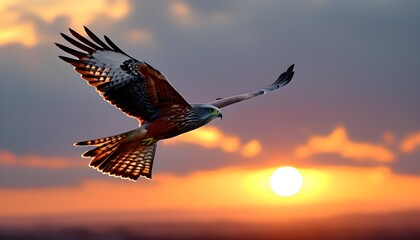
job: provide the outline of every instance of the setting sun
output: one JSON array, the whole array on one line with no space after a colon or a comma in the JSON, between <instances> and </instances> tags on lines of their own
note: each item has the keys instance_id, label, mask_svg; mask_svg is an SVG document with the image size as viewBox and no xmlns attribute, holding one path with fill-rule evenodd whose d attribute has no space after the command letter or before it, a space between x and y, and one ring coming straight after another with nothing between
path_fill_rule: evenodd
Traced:
<instances>
[{"instance_id":1,"label":"setting sun","mask_svg":"<svg viewBox=\"0 0 420 240\"><path fill-rule=\"evenodd\" d=\"M299 191L302 186L303 180L301 173L294 167L287 166L279 168L272 174L270 182L270 186L273 192L280 196L287 197L295 195Z\"/></svg>"}]
</instances>

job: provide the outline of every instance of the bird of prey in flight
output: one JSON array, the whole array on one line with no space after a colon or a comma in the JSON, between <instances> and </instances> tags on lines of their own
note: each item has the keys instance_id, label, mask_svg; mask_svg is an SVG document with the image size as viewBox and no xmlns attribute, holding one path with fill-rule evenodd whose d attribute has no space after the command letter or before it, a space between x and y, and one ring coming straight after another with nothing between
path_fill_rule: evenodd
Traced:
<instances>
[{"instance_id":1,"label":"bird of prey in flight","mask_svg":"<svg viewBox=\"0 0 420 240\"><path fill-rule=\"evenodd\" d=\"M105 174L126 179L136 180L141 176L151 179L153 163L158 141L176 136L198 128L217 118L222 118L222 113L220 109L232 104L271 92L289 83L294 75L293 65L280 75L276 81L269 86L255 91L224 98L219 98L215 101L205 104L190 104L178 93L162 73L145 62L137 60L124 52L105 35L104 38L105 42L99 38L88 28L84 27L88 37L83 36L71 29L68 29L73 37L61 33L62 37L78 50L56 43L59 48L78 59L62 56L58 56L64 61L71 64L74 68L89 85L95 87L97 92L102 96L104 100L115 106L129 116L135 118L139 121L139 128L117 135L75 143L76 146L94 146L95 148L84 152L82 157L91 158L90 166Z\"/></svg>"}]
</instances>

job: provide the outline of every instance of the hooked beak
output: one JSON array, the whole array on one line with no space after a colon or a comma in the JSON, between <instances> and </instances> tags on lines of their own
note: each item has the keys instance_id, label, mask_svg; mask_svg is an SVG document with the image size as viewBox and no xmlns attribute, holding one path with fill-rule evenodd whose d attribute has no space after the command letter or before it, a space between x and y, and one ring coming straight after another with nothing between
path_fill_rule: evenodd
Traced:
<instances>
[{"instance_id":1,"label":"hooked beak","mask_svg":"<svg viewBox=\"0 0 420 240\"><path fill-rule=\"evenodd\" d=\"M219 112L218 116L221 120L223 116L221 112Z\"/></svg>"}]
</instances>

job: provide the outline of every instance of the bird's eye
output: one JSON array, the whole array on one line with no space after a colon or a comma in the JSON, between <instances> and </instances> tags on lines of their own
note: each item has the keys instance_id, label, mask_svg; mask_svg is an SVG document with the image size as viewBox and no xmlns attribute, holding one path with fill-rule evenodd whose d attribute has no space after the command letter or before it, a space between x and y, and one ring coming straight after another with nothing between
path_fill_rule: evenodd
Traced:
<instances>
[{"instance_id":1,"label":"bird's eye","mask_svg":"<svg viewBox=\"0 0 420 240\"><path fill-rule=\"evenodd\" d=\"M208 110L209 113L212 113L214 109L210 108Z\"/></svg>"}]
</instances>

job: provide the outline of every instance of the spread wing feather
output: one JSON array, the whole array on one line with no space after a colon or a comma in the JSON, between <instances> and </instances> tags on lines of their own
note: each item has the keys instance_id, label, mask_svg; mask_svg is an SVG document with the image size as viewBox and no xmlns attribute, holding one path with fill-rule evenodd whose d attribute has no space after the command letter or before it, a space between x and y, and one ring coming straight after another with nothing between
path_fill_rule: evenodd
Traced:
<instances>
[{"instance_id":1,"label":"spread wing feather","mask_svg":"<svg viewBox=\"0 0 420 240\"><path fill-rule=\"evenodd\" d=\"M75 69L88 84L96 88L96 90L104 99L121 110L129 116L139 119L140 124L144 121L150 121L162 106L173 105L175 104L187 108L191 107L185 100L173 87L164 75L147 63L136 60L124 52L111 41L108 37L104 36L105 42L100 39L91 31L85 27L85 31L90 39L84 37L72 29L69 29L73 38L65 34L61 33L62 37L77 49L73 49L58 43L55 44L64 51L78 58L76 59L63 56L58 56L63 60L73 65Z\"/></svg>"},{"instance_id":2,"label":"spread wing feather","mask_svg":"<svg viewBox=\"0 0 420 240\"><path fill-rule=\"evenodd\" d=\"M254 91L253 92L236 95L229 97L217 99L217 100L210 103L209 104L213 105L219 108L225 107L229 105L249 99L257 96L266 94L286 85L290 82L293 77L294 73L293 69L295 65L291 65L287 70L287 71L282 73L276 81L269 86L265 88Z\"/></svg>"}]
</instances>

